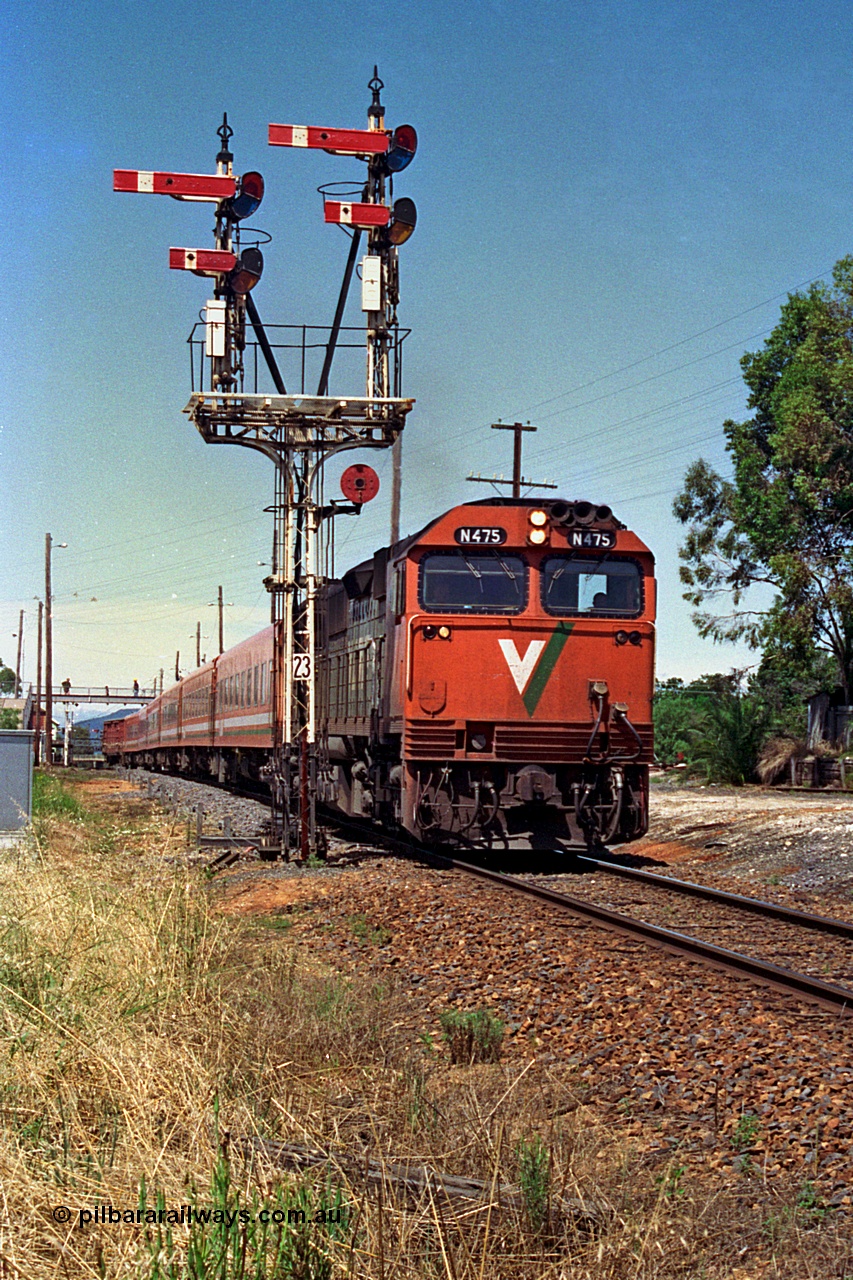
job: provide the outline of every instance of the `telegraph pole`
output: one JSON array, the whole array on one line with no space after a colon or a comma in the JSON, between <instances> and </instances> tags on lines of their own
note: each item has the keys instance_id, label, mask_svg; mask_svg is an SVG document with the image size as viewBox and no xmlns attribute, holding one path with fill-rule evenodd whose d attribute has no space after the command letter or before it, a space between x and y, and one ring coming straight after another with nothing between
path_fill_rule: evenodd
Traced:
<instances>
[{"instance_id":1,"label":"telegraph pole","mask_svg":"<svg viewBox=\"0 0 853 1280\"><path fill-rule=\"evenodd\" d=\"M36 764L40 763L41 754L42 702L42 652L43 630L43 602L39 600L38 605L37 640L37 660L36 705L37 709L36 718L36 732L34 748L34 760Z\"/></svg>"},{"instance_id":2,"label":"telegraph pole","mask_svg":"<svg viewBox=\"0 0 853 1280\"><path fill-rule=\"evenodd\" d=\"M221 584L218 588L218 634L219 654L221 655L224 651L224 634L223 613L224 609L223 602L223 588Z\"/></svg>"},{"instance_id":3,"label":"telegraph pole","mask_svg":"<svg viewBox=\"0 0 853 1280\"><path fill-rule=\"evenodd\" d=\"M466 479L472 482L490 483L494 486L511 483L513 499L521 499L521 488L534 489L557 489L557 484L550 482L525 479L522 474L522 438L524 432L535 432L537 428L528 424L515 423L507 424L500 422L491 424L491 429L514 432L513 451L513 473L511 481L496 476L488 477L469 475Z\"/></svg>"},{"instance_id":4,"label":"telegraph pole","mask_svg":"<svg viewBox=\"0 0 853 1280\"><path fill-rule=\"evenodd\" d=\"M200 645L201 639L201 623L197 621L196 636L196 666L198 669L201 665L201 649Z\"/></svg>"},{"instance_id":5,"label":"telegraph pole","mask_svg":"<svg viewBox=\"0 0 853 1280\"><path fill-rule=\"evenodd\" d=\"M21 693L21 675L22 647L24 628L24 610L21 609L19 615L19 628L17 638L17 652L15 676L15 697L20 699Z\"/></svg>"},{"instance_id":6,"label":"telegraph pole","mask_svg":"<svg viewBox=\"0 0 853 1280\"><path fill-rule=\"evenodd\" d=\"M45 534L45 641L46 725L46 762L49 768L52 764L52 713L53 709L52 696L52 616L51 593L51 558L52 540L50 532Z\"/></svg>"}]
</instances>

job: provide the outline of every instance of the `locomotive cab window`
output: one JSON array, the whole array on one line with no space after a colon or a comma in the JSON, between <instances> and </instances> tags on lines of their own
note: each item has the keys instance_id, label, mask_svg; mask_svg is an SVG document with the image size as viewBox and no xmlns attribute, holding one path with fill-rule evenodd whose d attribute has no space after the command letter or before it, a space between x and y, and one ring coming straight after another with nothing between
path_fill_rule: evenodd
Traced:
<instances>
[{"instance_id":1,"label":"locomotive cab window","mask_svg":"<svg viewBox=\"0 0 853 1280\"><path fill-rule=\"evenodd\" d=\"M542 603L547 612L556 615L586 615L608 617L635 617L642 611L642 580L639 566L633 561L604 558L583 560L567 557L552 557L543 562L541 579Z\"/></svg>"},{"instance_id":2,"label":"locomotive cab window","mask_svg":"<svg viewBox=\"0 0 853 1280\"><path fill-rule=\"evenodd\" d=\"M527 601L527 566L519 556L497 553L466 553L436 553L425 556L420 563L419 592L421 608L428 611L463 612L518 613L524 609Z\"/></svg>"}]
</instances>

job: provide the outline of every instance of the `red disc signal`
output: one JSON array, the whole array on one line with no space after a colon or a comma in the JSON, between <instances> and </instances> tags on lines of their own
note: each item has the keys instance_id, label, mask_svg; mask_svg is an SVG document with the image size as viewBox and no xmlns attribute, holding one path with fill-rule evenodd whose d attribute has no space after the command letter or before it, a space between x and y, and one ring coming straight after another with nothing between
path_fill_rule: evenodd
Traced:
<instances>
[{"instance_id":1,"label":"red disc signal","mask_svg":"<svg viewBox=\"0 0 853 1280\"><path fill-rule=\"evenodd\" d=\"M373 499L379 491L380 483L377 473L369 466L362 464L354 464L346 469L341 477L340 483L342 492L346 498L358 505Z\"/></svg>"}]
</instances>

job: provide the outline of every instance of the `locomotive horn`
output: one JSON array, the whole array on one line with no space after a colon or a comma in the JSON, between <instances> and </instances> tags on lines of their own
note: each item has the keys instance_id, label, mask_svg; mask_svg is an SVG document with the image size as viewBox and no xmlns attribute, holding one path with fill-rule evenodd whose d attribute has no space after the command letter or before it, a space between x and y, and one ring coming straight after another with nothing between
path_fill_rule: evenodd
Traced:
<instances>
[{"instance_id":1,"label":"locomotive horn","mask_svg":"<svg viewBox=\"0 0 853 1280\"><path fill-rule=\"evenodd\" d=\"M550 509L550 514L552 519L555 523L568 525L574 522L574 517L572 505L562 500L559 500L552 503Z\"/></svg>"},{"instance_id":2,"label":"locomotive horn","mask_svg":"<svg viewBox=\"0 0 853 1280\"><path fill-rule=\"evenodd\" d=\"M577 523L584 525L591 524L596 517L596 510L591 503L585 501L581 501L574 504L574 518Z\"/></svg>"},{"instance_id":3,"label":"locomotive horn","mask_svg":"<svg viewBox=\"0 0 853 1280\"><path fill-rule=\"evenodd\" d=\"M601 505L596 508L595 517L597 522L604 522L610 520L612 517L612 509L606 505Z\"/></svg>"}]
</instances>

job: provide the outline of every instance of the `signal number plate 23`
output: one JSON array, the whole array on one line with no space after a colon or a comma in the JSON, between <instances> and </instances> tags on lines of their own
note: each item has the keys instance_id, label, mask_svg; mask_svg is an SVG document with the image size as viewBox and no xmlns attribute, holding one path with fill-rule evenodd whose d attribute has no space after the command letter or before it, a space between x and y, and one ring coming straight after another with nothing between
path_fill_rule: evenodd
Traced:
<instances>
[{"instance_id":1,"label":"signal number plate 23","mask_svg":"<svg viewBox=\"0 0 853 1280\"><path fill-rule=\"evenodd\" d=\"M568 542L571 547L610 549L616 545L616 537L614 532L598 530L570 530L568 537Z\"/></svg>"},{"instance_id":2,"label":"signal number plate 23","mask_svg":"<svg viewBox=\"0 0 853 1280\"><path fill-rule=\"evenodd\" d=\"M454 541L460 545L501 545L507 541L507 531L500 527L463 526L456 529L454 533Z\"/></svg>"}]
</instances>

